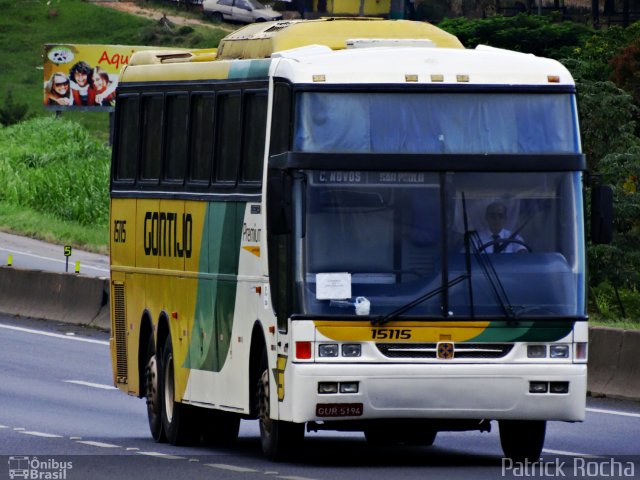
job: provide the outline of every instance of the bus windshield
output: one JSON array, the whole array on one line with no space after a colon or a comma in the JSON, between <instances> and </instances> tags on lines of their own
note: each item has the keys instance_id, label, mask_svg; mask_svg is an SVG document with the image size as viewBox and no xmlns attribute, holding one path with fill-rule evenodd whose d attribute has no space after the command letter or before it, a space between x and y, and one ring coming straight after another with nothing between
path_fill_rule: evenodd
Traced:
<instances>
[{"instance_id":1,"label":"bus windshield","mask_svg":"<svg viewBox=\"0 0 640 480\"><path fill-rule=\"evenodd\" d=\"M465 278L407 311L406 316L477 318L585 316L582 221L581 174L576 172L529 173L463 172L435 173L431 172L323 171L307 171L295 190L301 201L297 202L298 286L303 313L315 315L356 315L356 303L368 303L369 310L361 309L359 314L386 315L408 303L461 277Z\"/></svg>"},{"instance_id":2,"label":"bus windshield","mask_svg":"<svg viewBox=\"0 0 640 480\"><path fill-rule=\"evenodd\" d=\"M479 93L423 93L370 93L302 92L297 99L294 150L307 152L342 153L579 153L574 96L568 93L516 93L511 92Z\"/></svg>"}]
</instances>

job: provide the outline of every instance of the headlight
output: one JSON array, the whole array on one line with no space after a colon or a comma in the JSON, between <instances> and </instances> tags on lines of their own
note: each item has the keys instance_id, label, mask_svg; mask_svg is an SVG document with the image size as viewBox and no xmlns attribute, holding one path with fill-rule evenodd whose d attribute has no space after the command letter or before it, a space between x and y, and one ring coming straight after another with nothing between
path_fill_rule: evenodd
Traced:
<instances>
[{"instance_id":1,"label":"headlight","mask_svg":"<svg viewBox=\"0 0 640 480\"><path fill-rule=\"evenodd\" d=\"M361 345L359 344L346 344L342 345L342 356L345 357L360 357L361 355Z\"/></svg>"},{"instance_id":2,"label":"headlight","mask_svg":"<svg viewBox=\"0 0 640 480\"><path fill-rule=\"evenodd\" d=\"M550 358L569 358L569 346L567 345L551 345L550 348Z\"/></svg>"},{"instance_id":3,"label":"headlight","mask_svg":"<svg viewBox=\"0 0 640 480\"><path fill-rule=\"evenodd\" d=\"M337 357L338 355L339 349L337 344L320 344L319 347L319 357Z\"/></svg>"},{"instance_id":4,"label":"headlight","mask_svg":"<svg viewBox=\"0 0 640 480\"><path fill-rule=\"evenodd\" d=\"M547 352L547 350L546 345L528 345L527 348L527 357L530 358L546 358Z\"/></svg>"}]
</instances>

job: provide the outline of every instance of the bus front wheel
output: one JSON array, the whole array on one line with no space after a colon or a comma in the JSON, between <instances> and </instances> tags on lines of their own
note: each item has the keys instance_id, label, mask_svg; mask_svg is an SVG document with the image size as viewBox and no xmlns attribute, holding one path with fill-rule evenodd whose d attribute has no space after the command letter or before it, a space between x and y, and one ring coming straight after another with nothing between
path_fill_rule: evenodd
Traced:
<instances>
[{"instance_id":1,"label":"bus front wheel","mask_svg":"<svg viewBox=\"0 0 640 480\"><path fill-rule=\"evenodd\" d=\"M171 337L169 336L166 340L162 353L161 371L162 370L160 391L162 396L162 425L168 441L174 445L188 445L196 443L200 437L200 432L196 418L195 409L188 405L175 401L174 357L173 355Z\"/></svg>"},{"instance_id":2,"label":"bus front wheel","mask_svg":"<svg viewBox=\"0 0 640 480\"><path fill-rule=\"evenodd\" d=\"M546 432L546 421L514 420L500 420L499 424L500 438L501 444L505 457L512 459L514 461L523 461L528 460L534 462L539 460L544 444Z\"/></svg>"},{"instance_id":3,"label":"bus front wheel","mask_svg":"<svg viewBox=\"0 0 640 480\"><path fill-rule=\"evenodd\" d=\"M267 352L265 347L262 354L259 378L257 388L257 398L258 414L260 429L261 443L263 452L267 458L273 461L279 461L291 458L299 451L304 437L304 424L298 424L290 422L275 420L270 417L270 385Z\"/></svg>"}]
</instances>

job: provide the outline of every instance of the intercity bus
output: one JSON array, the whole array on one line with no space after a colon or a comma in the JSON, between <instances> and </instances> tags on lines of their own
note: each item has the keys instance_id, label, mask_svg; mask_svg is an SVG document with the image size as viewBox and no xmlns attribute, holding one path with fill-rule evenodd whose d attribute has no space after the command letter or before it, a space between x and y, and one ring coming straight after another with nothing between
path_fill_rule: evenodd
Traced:
<instances>
[{"instance_id":1,"label":"intercity bus","mask_svg":"<svg viewBox=\"0 0 640 480\"><path fill-rule=\"evenodd\" d=\"M584 212L585 159L581 152L574 83L568 71L556 61L488 47L465 50L456 38L424 22L330 19L251 24L222 40L216 53L168 50L136 53L121 74L117 99L111 184L111 352L115 385L126 393L146 399L149 425L154 440L184 445L202 440L227 445L237 439L240 420L258 419L263 452L273 460L288 458L300 447L306 430L362 431L369 443L431 445L440 431L488 430L497 423L506 457L538 459L543 446L547 421L583 421L585 413L587 345ZM486 234L497 221L502 236Z\"/></svg>"}]
</instances>

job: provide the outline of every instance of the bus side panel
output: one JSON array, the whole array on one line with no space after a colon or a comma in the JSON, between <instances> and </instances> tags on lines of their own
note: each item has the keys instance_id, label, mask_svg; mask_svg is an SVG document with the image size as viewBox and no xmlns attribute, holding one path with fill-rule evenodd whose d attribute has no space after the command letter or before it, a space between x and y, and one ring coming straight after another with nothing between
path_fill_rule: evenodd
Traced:
<instances>
[{"instance_id":1,"label":"bus side panel","mask_svg":"<svg viewBox=\"0 0 640 480\"><path fill-rule=\"evenodd\" d=\"M201 281L198 293L199 298L197 317L193 339L200 338L200 345L192 344L190 351L191 371L188 392L190 401L230 410L248 412L249 407L248 380L247 376L252 327L257 317L257 307L261 301L258 274L260 270L260 254L259 241L261 233L260 214L251 213L251 206L243 202L210 203L208 228L210 243L209 270L222 276L217 280ZM211 327L210 342L206 341L206 327ZM206 350L210 353L206 356L200 353Z\"/></svg>"}]
</instances>

